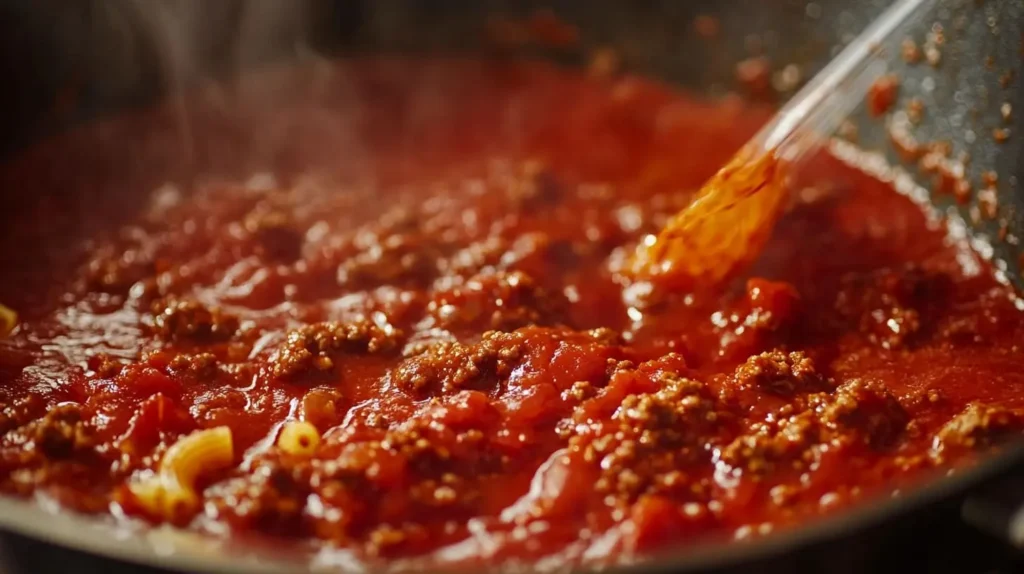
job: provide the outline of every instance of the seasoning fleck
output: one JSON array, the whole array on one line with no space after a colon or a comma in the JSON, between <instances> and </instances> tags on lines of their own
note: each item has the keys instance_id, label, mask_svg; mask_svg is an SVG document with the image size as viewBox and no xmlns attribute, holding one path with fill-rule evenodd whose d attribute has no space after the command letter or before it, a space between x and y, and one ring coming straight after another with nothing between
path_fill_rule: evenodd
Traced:
<instances>
[{"instance_id":1,"label":"seasoning fleck","mask_svg":"<svg viewBox=\"0 0 1024 574\"><path fill-rule=\"evenodd\" d=\"M901 45L901 53L904 61L909 64L917 64L921 59L921 51L917 43L911 38L905 38Z\"/></svg>"},{"instance_id":2,"label":"seasoning fleck","mask_svg":"<svg viewBox=\"0 0 1024 574\"><path fill-rule=\"evenodd\" d=\"M889 111L897 99L899 88L899 78L892 74L881 77L875 81L869 90L867 101L869 113L875 117L883 115Z\"/></svg>"}]
</instances>

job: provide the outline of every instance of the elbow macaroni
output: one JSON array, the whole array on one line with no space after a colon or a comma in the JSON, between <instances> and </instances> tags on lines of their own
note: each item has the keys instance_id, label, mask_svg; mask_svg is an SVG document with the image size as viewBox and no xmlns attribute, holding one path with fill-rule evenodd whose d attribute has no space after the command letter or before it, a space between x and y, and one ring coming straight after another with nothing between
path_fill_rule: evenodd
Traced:
<instances>
[{"instance_id":1,"label":"elbow macaroni","mask_svg":"<svg viewBox=\"0 0 1024 574\"><path fill-rule=\"evenodd\" d=\"M285 453L298 456L311 456L316 450L320 442L321 437L315 426L308 422L302 421L290 421L284 425L278 438L277 445Z\"/></svg>"},{"instance_id":2,"label":"elbow macaroni","mask_svg":"<svg viewBox=\"0 0 1024 574\"><path fill-rule=\"evenodd\" d=\"M152 514L171 520L193 511L199 505L199 495L196 490L196 480L204 473L225 468L233 462L234 454L231 430L226 426L196 431L180 439L168 449L160 464L156 474L141 481L130 484L129 488L139 503Z\"/></svg>"},{"instance_id":3,"label":"elbow macaroni","mask_svg":"<svg viewBox=\"0 0 1024 574\"><path fill-rule=\"evenodd\" d=\"M3 337L7 335L16 327L18 320L18 316L15 311L1 304L0 305L0 337Z\"/></svg>"}]
</instances>

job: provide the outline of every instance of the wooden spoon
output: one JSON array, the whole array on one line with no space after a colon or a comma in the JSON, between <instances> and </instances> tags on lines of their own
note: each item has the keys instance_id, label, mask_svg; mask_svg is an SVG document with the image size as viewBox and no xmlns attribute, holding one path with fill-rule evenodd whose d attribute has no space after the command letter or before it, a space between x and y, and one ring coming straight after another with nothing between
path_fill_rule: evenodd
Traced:
<instances>
[{"instance_id":1,"label":"wooden spoon","mask_svg":"<svg viewBox=\"0 0 1024 574\"><path fill-rule=\"evenodd\" d=\"M649 282L651 287L640 292L693 290L697 287L711 288L734 276L756 258L768 238L788 199L786 172L802 158L818 149L861 102L868 88L889 69L887 58L899 58L898 50L883 51L879 49L886 41L899 40L904 29L924 16L934 0L898 0L791 99L723 168L704 184L691 204L673 217L659 234L645 237L626 269L634 282Z\"/></svg>"}]
</instances>

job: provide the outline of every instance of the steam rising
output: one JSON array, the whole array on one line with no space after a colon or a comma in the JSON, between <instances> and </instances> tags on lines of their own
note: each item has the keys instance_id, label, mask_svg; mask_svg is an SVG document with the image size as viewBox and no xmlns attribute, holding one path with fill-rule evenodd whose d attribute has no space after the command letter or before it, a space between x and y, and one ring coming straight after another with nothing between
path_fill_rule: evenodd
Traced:
<instances>
[{"instance_id":1,"label":"steam rising","mask_svg":"<svg viewBox=\"0 0 1024 574\"><path fill-rule=\"evenodd\" d=\"M160 92L169 97L175 112L184 158L193 164L195 150L192 125L183 92L207 77L230 82L240 71L265 63L275 57L307 52L308 6L306 2L283 0L92 0L88 5L89 35L84 40L91 56L88 65L91 93L98 101L115 105L128 101L147 100Z\"/></svg>"},{"instance_id":2,"label":"steam rising","mask_svg":"<svg viewBox=\"0 0 1024 574\"><path fill-rule=\"evenodd\" d=\"M307 3L273 0L222 0L214 2L199 0L93 0L93 43L101 48L94 65L100 69L113 63L118 76L135 79L145 77L151 72L140 67L155 65L164 86L182 86L204 75L230 73L264 61L283 52L294 52L307 38Z\"/></svg>"}]
</instances>

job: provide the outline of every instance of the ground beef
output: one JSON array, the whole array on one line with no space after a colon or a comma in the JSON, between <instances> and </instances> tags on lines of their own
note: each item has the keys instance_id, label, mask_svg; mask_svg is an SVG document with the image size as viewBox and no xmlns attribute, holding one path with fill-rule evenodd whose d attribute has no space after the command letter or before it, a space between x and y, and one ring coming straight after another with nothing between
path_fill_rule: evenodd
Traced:
<instances>
[{"instance_id":1,"label":"ground beef","mask_svg":"<svg viewBox=\"0 0 1024 574\"><path fill-rule=\"evenodd\" d=\"M334 371L336 358L346 353L366 354L383 353L395 350L403 336L402 331L386 323L382 325L366 318L347 322L323 322L304 326L288 332L284 345L271 356L269 368L274 377L294 379L313 374L326 374Z\"/></svg>"},{"instance_id":2,"label":"ground beef","mask_svg":"<svg viewBox=\"0 0 1024 574\"><path fill-rule=\"evenodd\" d=\"M883 384L856 379L841 384L832 395L817 395L813 397L811 403L820 415L824 423L834 432L842 432L846 430L854 430L858 432L861 439L874 448L884 448L892 445L904 430L909 419L908 415L896 399Z\"/></svg>"},{"instance_id":3,"label":"ground beef","mask_svg":"<svg viewBox=\"0 0 1024 574\"><path fill-rule=\"evenodd\" d=\"M33 424L29 432L36 449L52 460L69 458L80 452L87 451L91 448L94 442L93 436L94 432L88 421L88 417L81 405L69 403L58 406L50 411L40 420Z\"/></svg>"},{"instance_id":4,"label":"ground beef","mask_svg":"<svg viewBox=\"0 0 1024 574\"><path fill-rule=\"evenodd\" d=\"M485 421L478 421L480 425L458 428L426 415L428 410L414 415L386 430L366 428L359 431L359 440L350 439L338 444L337 454L331 458L313 460L312 483L318 491L326 490L329 498L333 489L343 488L370 500L378 496L389 496L395 504L400 500L416 500L420 502L445 503L445 491L459 487L466 478L497 472L501 469L502 458L487 448L488 436L493 434ZM366 511L387 514L386 505L375 505Z\"/></svg>"},{"instance_id":5,"label":"ground beef","mask_svg":"<svg viewBox=\"0 0 1024 574\"><path fill-rule=\"evenodd\" d=\"M775 350L750 357L747 361L736 369L733 378L740 389L761 389L782 396L791 396L796 393L808 392L822 389L824 382L823 377L816 371L813 362L803 352L794 352L786 353L779 350Z\"/></svg>"},{"instance_id":6,"label":"ground beef","mask_svg":"<svg viewBox=\"0 0 1024 574\"><path fill-rule=\"evenodd\" d=\"M462 473L484 472L493 471L493 459L487 457L483 447L489 439L482 430L476 428L456 429L446 424L435 424L428 418L415 418L407 422L400 424L387 431L384 437L379 443L379 448L399 456L408 461L409 469L419 477L439 477L445 472L455 471L461 468Z\"/></svg>"},{"instance_id":7,"label":"ground beef","mask_svg":"<svg viewBox=\"0 0 1024 574\"><path fill-rule=\"evenodd\" d=\"M30 394L30 396L20 399L11 404L7 404L0 407L0 439L6 433L24 425L33 419L44 414L44 404L36 397Z\"/></svg>"},{"instance_id":8,"label":"ground beef","mask_svg":"<svg viewBox=\"0 0 1024 574\"><path fill-rule=\"evenodd\" d=\"M427 311L434 324L449 331L480 330L499 330L508 331L530 325L556 325L562 319L565 306L565 296L552 294L540 286L528 275L522 272L498 272L491 274L473 276L462 285L435 294L428 305Z\"/></svg>"},{"instance_id":9,"label":"ground beef","mask_svg":"<svg viewBox=\"0 0 1024 574\"><path fill-rule=\"evenodd\" d=\"M176 374L182 374L201 381L211 381L217 376L218 370L218 361L216 355L208 353L186 354L179 354L169 361L168 366L169 370Z\"/></svg>"},{"instance_id":10,"label":"ground beef","mask_svg":"<svg viewBox=\"0 0 1024 574\"><path fill-rule=\"evenodd\" d=\"M566 426L570 452L579 454L585 462L598 469L599 477L595 485L596 492L607 495L607 503L624 508L645 494L680 495L680 489L687 493L700 491L700 485L689 482L685 470L688 466L707 456L706 442L717 433L723 413L703 384L672 371L662 371L648 375L639 370L627 371L618 371L619 380L637 376L644 377L653 388L650 392L630 393L623 398L607 423L584 424L577 421ZM581 411L574 421L590 420L585 403L576 409ZM613 382L603 394L613 393L618 385ZM602 401L600 395L591 400Z\"/></svg>"},{"instance_id":11,"label":"ground beef","mask_svg":"<svg viewBox=\"0 0 1024 574\"><path fill-rule=\"evenodd\" d=\"M770 473L782 466L788 465L797 470L803 470L813 461L815 454L812 449L824 440L826 431L813 412L807 411L773 422L756 422L743 434L739 436L722 449L720 459L734 469L760 476Z\"/></svg>"},{"instance_id":12,"label":"ground beef","mask_svg":"<svg viewBox=\"0 0 1024 574\"><path fill-rule=\"evenodd\" d=\"M802 471L817 458L820 445L836 441L850 445L862 444L874 449L882 449L892 444L906 427L908 416L895 399L883 385L855 380L841 384L834 392L822 392L799 398L768 420L753 423L747 430L722 449L721 460L732 467L761 476L771 473L783 465Z\"/></svg>"},{"instance_id":13,"label":"ground beef","mask_svg":"<svg viewBox=\"0 0 1024 574\"><path fill-rule=\"evenodd\" d=\"M327 450L337 449L331 458L312 460L310 484L326 510L315 518L317 532L322 536L337 540L359 539L369 546L378 544L375 535L360 528L364 524L385 525L410 506L448 513L477 499L480 494L472 485L476 478L502 471L503 459L488 445L494 432L487 419L477 419L470 426L450 424L433 416L435 408L429 404L415 414L385 430L365 427L358 431L359 437L340 441L328 438ZM415 522L401 525L400 531L419 527Z\"/></svg>"},{"instance_id":14,"label":"ground beef","mask_svg":"<svg viewBox=\"0 0 1024 574\"><path fill-rule=\"evenodd\" d=\"M441 342L430 347L422 354L406 361L393 372L392 379L399 387L408 391L420 393L428 390L450 392L464 388L485 388L508 376L522 355L524 337L520 334L492 331L485 334L478 343L468 345L454 342Z\"/></svg>"},{"instance_id":15,"label":"ground beef","mask_svg":"<svg viewBox=\"0 0 1024 574\"><path fill-rule=\"evenodd\" d=\"M153 317L153 325L158 333L166 339L176 341L208 342L228 340L236 333L240 324L236 317L217 308L209 308L196 301L188 300L165 300L156 302L152 307Z\"/></svg>"},{"instance_id":16,"label":"ground beef","mask_svg":"<svg viewBox=\"0 0 1024 574\"><path fill-rule=\"evenodd\" d=\"M218 487L211 496L213 505L218 515L237 528L256 529L282 536L291 537L304 536L309 532L308 523L303 517L310 489L311 466L304 461L288 461L278 458L270 457L256 460L247 475L228 482Z\"/></svg>"},{"instance_id":17,"label":"ground beef","mask_svg":"<svg viewBox=\"0 0 1024 574\"><path fill-rule=\"evenodd\" d=\"M96 376L104 378L112 378L117 376L125 366L125 362L106 353L99 353L89 357L87 362L88 368L96 374Z\"/></svg>"},{"instance_id":18,"label":"ground beef","mask_svg":"<svg viewBox=\"0 0 1024 574\"><path fill-rule=\"evenodd\" d=\"M446 251L440 239L417 227L418 218L428 216L409 209L400 209L391 214L387 214L378 222L359 230L352 239L347 249L352 253L340 263L337 270L337 284L347 288L360 288L407 283L415 285L428 284L437 274L437 262L444 257Z\"/></svg>"},{"instance_id":19,"label":"ground beef","mask_svg":"<svg viewBox=\"0 0 1024 574\"><path fill-rule=\"evenodd\" d=\"M958 415L945 424L936 435L930 454L932 458L941 463L952 453L986 448L998 443L1002 439L1008 438L1019 434L1024 430L1024 412L1008 408L975 404L971 404Z\"/></svg>"},{"instance_id":20,"label":"ground beef","mask_svg":"<svg viewBox=\"0 0 1024 574\"><path fill-rule=\"evenodd\" d=\"M251 244L256 255L267 259L288 262L294 261L301 256L304 239L303 233L296 228L292 217L287 211L265 204L261 203L244 218L243 226L249 237L253 240Z\"/></svg>"}]
</instances>

